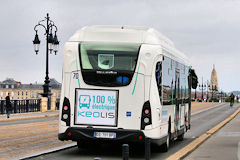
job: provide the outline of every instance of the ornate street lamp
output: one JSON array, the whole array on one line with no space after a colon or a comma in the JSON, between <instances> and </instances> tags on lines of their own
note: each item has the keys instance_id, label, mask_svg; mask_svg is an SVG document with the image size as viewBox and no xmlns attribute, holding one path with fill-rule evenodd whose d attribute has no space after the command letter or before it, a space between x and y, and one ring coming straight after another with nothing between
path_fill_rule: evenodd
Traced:
<instances>
[{"instance_id":1,"label":"ornate street lamp","mask_svg":"<svg viewBox=\"0 0 240 160\"><path fill-rule=\"evenodd\" d=\"M46 74L44 83L43 88L43 93L40 94L44 97L46 97L51 96L51 92L49 88L50 87L49 84L50 82L48 74L49 74L48 67L49 62L48 57L50 52L51 54L53 50L55 54L55 56L58 50L59 42L56 34L58 30L56 26L52 20L51 21L49 15L47 12L47 17L45 17L45 19L38 22L38 23L34 28L34 29L36 33L34 40L33 39L34 50L38 55L40 43L37 32L38 32L37 28L41 26L42 27L44 28L46 37ZM54 38L53 35L53 31L55 31ZM46 25L45 25L41 23L46 22Z\"/></svg>"}]
</instances>

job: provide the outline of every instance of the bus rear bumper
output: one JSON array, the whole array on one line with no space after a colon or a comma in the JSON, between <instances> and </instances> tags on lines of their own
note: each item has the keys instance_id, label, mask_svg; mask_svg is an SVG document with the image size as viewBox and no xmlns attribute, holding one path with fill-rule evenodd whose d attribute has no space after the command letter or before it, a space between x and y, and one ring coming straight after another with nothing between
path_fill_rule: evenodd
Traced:
<instances>
[{"instance_id":1,"label":"bus rear bumper","mask_svg":"<svg viewBox=\"0 0 240 160\"><path fill-rule=\"evenodd\" d=\"M90 140L97 141L111 141L136 142L144 142L145 140L145 136L143 132L138 130L119 129L111 129L93 128L84 128L74 127L70 127L63 133L59 133L58 135L58 139L62 141L66 140L79 141L92 141ZM94 137L94 132L107 132L116 133L116 137L114 138L98 138Z\"/></svg>"}]
</instances>

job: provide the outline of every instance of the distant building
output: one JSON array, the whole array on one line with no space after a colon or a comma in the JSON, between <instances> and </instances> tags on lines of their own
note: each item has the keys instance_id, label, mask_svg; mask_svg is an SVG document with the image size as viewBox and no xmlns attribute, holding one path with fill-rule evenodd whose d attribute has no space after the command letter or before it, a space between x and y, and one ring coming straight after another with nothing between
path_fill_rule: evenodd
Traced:
<instances>
[{"instance_id":1,"label":"distant building","mask_svg":"<svg viewBox=\"0 0 240 160\"><path fill-rule=\"evenodd\" d=\"M11 78L7 78L7 79L1 82L0 83L0 99L5 99L5 97L9 94L7 93L11 93L11 99L24 99L39 98L42 96L40 95L43 91L43 84L36 84L38 83L31 84L33 83L27 84L22 84L22 83ZM61 83L58 82L54 79L50 79L51 92L53 97L60 98L61 88Z\"/></svg>"},{"instance_id":2,"label":"distant building","mask_svg":"<svg viewBox=\"0 0 240 160\"><path fill-rule=\"evenodd\" d=\"M215 65L213 65L213 69L211 75L210 89L216 89L218 92L219 87L218 89L218 82L217 73L215 69Z\"/></svg>"}]
</instances>

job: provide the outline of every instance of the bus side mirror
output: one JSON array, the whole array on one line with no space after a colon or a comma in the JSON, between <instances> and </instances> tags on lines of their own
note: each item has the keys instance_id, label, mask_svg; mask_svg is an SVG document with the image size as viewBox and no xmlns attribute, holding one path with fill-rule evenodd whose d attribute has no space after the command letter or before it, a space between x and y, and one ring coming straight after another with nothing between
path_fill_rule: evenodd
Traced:
<instances>
[{"instance_id":1,"label":"bus side mirror","mask_svg":"<svg viewBox=\"0 0 240 160\"><path fill-rule=\"evenodd\" d=\"M190 68L189 72L191 79L192 85L191 85L193 89L196 89L198 85L198 78L195 72L195 70L191 69Z\"/></svg>"},{"instance_id":2,"label":"bus side mirror","mask_svg":"<svg viewBox=\"0 0 240 160\"><path fill-rule=\"evenodd\" d=\"M198 81L197 77L192 77L192 88L195 89L196 89L198 85Z\"/></svg>"}]
</instances>

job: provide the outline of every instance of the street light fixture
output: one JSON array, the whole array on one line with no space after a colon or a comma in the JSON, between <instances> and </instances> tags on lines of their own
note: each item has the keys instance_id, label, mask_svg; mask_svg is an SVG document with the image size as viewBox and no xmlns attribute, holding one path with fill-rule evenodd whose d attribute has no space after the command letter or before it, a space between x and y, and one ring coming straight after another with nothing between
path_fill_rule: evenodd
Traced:
<instances>
[{"instance_id":1,"label":"street light fixture","mask_svg":"<svg viewBox=\"0 0 240 160\"><path fill-rule=\"evenodd\" d=\"M56 54L58 50L59 42L56 34L58 30L56 26L52 20L51 21L49 15L47 12L47 17L44 18L44 20L39 21L37 25L34 28L35 32L36 32L34 40L33 39L34 50L38 55L40 43L37 32L38 32L37 28L41 26L42 27L44 28L46 37L46 74L44 83L43 88L43 93L41 94L43 97L47 97L51 96L51 92L49 88L50 87L49 84L50 82L48 74L49 74L48 68L49 60L48 61L49 51L51 54L53 50L54 51L56 56ZM54 38L52 32L55 31L55 33ZM46 25L45 25L41 23L46 22Z\"/></svg>"},{"instance_id":2,"label":"street light fixture","mask_svg":"<svg viewBox=\"0 0 240 160\"><path fill-rule=\"evenodd\" d=\"M53 50L55 54L55 56L59 48L59 42L56 34L56 30L55 32L54 39L53 38L54 43L54 47Z\"/></svg>"},{"instance_id":3,"label":"street light fixture","mask_svg":"<svg viewBox=\"0 0 240 160\"><path fill-rule=\"evenodd\" d=\"M54 41L52 33L50 33L48 37L48 45L50 53L51 54L53 49L54 43Z\"/></svg>"},{"instance_id":4,"label":"street light fixture","mask_svg":"<svg viewBox=\"0 0 240 160\"><path fill-rule=\"evenodd\" d=\"M33 43L35 52L37 53L35 54L38 54L40 43L40 41L38 37L37 30L36 33Z\"/></svg>"}]
</instances>

